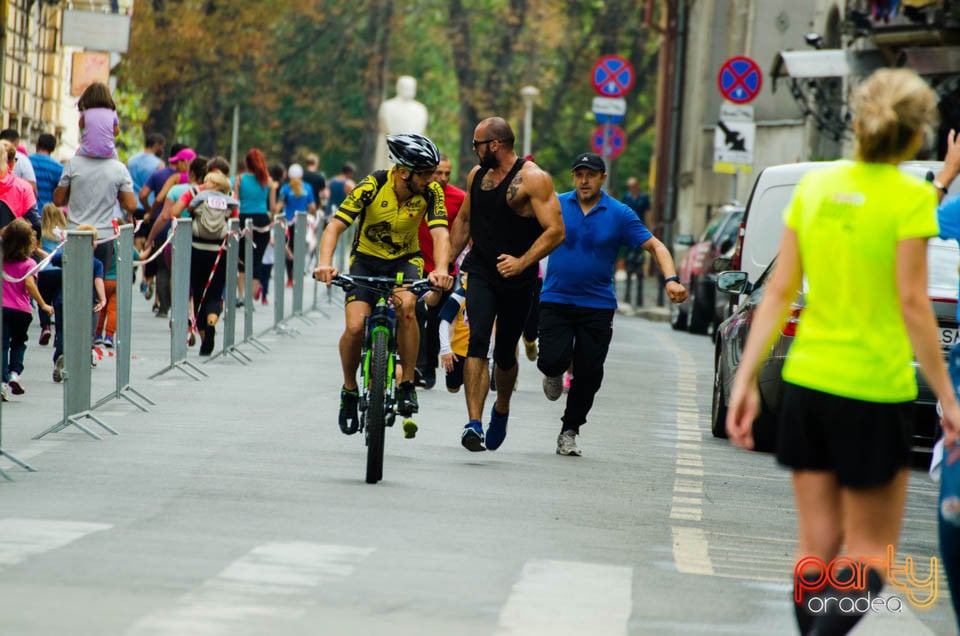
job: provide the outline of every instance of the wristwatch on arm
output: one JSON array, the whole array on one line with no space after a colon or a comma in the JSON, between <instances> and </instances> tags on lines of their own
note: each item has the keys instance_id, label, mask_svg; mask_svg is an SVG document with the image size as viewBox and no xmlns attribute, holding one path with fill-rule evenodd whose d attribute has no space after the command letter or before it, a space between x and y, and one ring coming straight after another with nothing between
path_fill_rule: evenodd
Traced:
<instances>
[{"instance_id":1,"label":"wristwatch on arm","mask_svg":"<svg viewBox=\"0 0 960 636\"><path fill-rule=\"evenodd\" d=\"M942 201L944 197L948 194L948 188L956 176L956 172L945 166L930 183L937 189L938 200Z\"/></svg>"}]
</instances>

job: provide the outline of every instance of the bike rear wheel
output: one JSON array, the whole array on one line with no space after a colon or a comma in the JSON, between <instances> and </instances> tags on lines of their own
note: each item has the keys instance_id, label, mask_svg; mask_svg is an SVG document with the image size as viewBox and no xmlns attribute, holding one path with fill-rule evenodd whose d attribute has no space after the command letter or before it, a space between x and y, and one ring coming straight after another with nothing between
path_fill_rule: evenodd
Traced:
<instances>
[{"instance_id":1,"label":"bike rear wheel","mask_svg":"<svg viewBox=\"0 0 960 636\"><path fill-rule=\"evenodd\" d=\"M386 410L386 394L389 381L388 374L388 333L378 330L373 337L373 342L370 352L371 356L368 401L368 409L366 415L367 452L366 483L376 483L382 479L383 468L384 441Z\"/></svg>"}]
</instances>

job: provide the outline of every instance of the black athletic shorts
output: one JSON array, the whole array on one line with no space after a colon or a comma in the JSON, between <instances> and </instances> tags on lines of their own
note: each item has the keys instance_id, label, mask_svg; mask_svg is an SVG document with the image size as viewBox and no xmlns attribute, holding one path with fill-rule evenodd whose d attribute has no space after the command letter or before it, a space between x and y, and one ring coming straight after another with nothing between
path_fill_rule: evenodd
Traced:
<instances>
[{"instance_id":1,"label":"black athletic shorts","mask_svg":"<svg viewBox=\"0 0 960 636\"><path fill-rule=\"evenodd\" d=\"M840 487L867 488L888 483L900 469L909 466L914 415L913 402L893 403L876 403L841 397L784 382L779 421L777 459L780 464L796 470L818 470L835 472Z\"/></svg>"},{"instance_id":2,"label":"black athletic shorts","mask_svg":"<svg viewBox=\"0 0 960 636\"><path fill-rule=\"evenodd\" d=\"M470 273L466 293L466 309L470 322L470 333L467 357L487 358L495 322L496 326L493 357L496 364L503 370L511 370L517 363L516 353L518 343L526 322L536 286L536 278L528 284L517 288L507 286L501 281L492 282L478 274Z\"/></svg>"},{"instance_id":3,"label":"black athletic shorts","mask_svg":"<svg viewBox=\"0 0 960 636\"><path fill-rule=\"evenodd\" d=\"M350 260L349 274L354 275L376 277L385 276L394 277L401 271L406 279L418 279L423 278L424 261L420 253L416 252L397 259L387 260L358 253L352 253ZM358 286L345 293L345 303L356 301L362 301L372 306L377 302L378 296L377 292L363 287Z\"/></svg>"}]
</instances>

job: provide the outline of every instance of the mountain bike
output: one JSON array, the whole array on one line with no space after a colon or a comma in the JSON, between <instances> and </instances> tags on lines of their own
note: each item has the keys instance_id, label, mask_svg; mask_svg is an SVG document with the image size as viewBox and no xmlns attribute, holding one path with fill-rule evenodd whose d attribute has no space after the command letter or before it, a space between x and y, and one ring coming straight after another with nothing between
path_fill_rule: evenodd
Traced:
<instances>
[{"instance_id":1,"label":"mountain bike","mask_svg":"<svg viewBox=\"0 0 960 636\"><path fill-rule=\"evenodd\" d=\"M357 287L362 287L376 292L378 297L371 313L365 317L361 357L359 392L360 429L363 433L367 449L366 483L376 483L382 479L385 427L393 426L397 413L396 388L396 368L398 364L396 318L393 297L396 288L402 287L417 295L431 290L428 279L405 280L401 273L394 278L351 275L337 275L331 283L349 291ZM417 426L408 416L403 423L405 429L410 425Z\"/></svg>"}]
</instances>

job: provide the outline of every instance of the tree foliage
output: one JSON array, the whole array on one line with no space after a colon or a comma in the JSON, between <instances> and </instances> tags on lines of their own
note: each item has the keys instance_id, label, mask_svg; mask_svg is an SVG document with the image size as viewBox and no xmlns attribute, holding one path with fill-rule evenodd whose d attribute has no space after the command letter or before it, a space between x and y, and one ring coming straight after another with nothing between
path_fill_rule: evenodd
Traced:
<instances>
[{"instance_id":1,"label":"tree foliage","mask_svg":"<svg viewBox=\"0 0 960 636\"><path fill-rule=\"evenodd\" d=\"M575 154L588 150L593 129L591 67L602 54L615 53L630 59L637 71L637 83L628 96L627 150L618 162L620 174L645 174L651 151L657 36L644 27L636 0L359 0L350 4L323 0L261 0L257 2L227 2L223 0L136 0L130 51L120 70L124 91L141 94L149 115L143 127L192 144L199 153L228 153L234 106L240 112L240 155L251 147L260 147L272 161L300 161L307 150L318 152L328 173L348 158L359 162L361 171L368 169L375 145L377 108L383 99L391 96L396 76L408 74L418 78L418 97L430 112L428 133L461 168L461 178L476 160L470 145L475 125L484 117L499 115L511 122L520 138L524 113L518 88L530 83L542 91L534 113L533 151L539 164L556 175L559 188L568 189L568 164Z\"/></svg>"}]
</instances>

